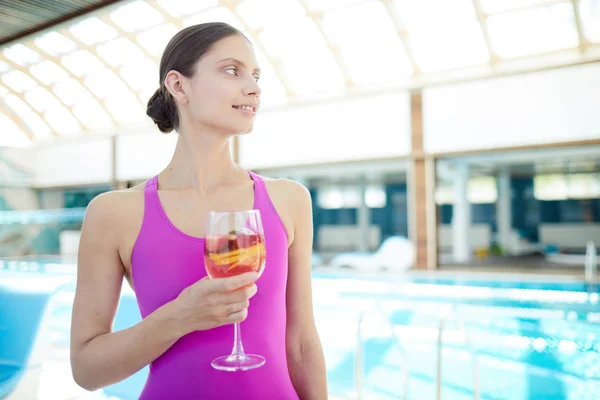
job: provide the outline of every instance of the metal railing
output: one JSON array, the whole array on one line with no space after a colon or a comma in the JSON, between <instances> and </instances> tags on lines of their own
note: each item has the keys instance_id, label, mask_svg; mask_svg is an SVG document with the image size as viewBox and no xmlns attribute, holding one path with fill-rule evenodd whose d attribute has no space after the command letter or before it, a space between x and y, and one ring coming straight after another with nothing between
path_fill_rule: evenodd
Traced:
<instances>
[{"instance_id":1,"label":"metal railing","mask_svg":"<svg viewBox=\"0 0 600 400\"><path fill-rule=\"evenodd\" d=\"M476 353L471 345L464 323L456 315L452 310L441 319L438 329L437 344L437 366L436 389L436 399L441 400L442 376L442 360L443 356L442 347L443 342L442 338L448 320L452 318L463 335L465 339L466 346L471 354L473 366L473 392L475 400L480 400L479 385L479 373Z\"/></svg>"},{"instance_id":2,"label":"metal railing","mask_svg":"<svg viewBox=\"0 0 600 400\"><path fill-rule=\"evenodd\" d=\"M355 360L355 368L354 372L355 378L355 382L356 400L363 400L362 394L363 382L364 365L362 327L363 320L366 315L370 314L374 311L378 311L380 315L384 317L390 330L390 335L392 339L396 339L402 354L404 362L402 364L404 384L403 383L404 393L401 399L408 400L409 389L408 384L409 373L408 362L406 352L399 338L394 329L394 326L387 314L383 309L380 303L377 302L374 307L360 312L357 323L357 340Z\"/></svg>"},{"instance_id":3,"label":"metal railing","mask_svg":"<svg viewBox=\"0 0 600 400\"><path fill-rule=\"evenodd\" d=\"M586 246L585 267L585 282L592 282L595 280L597 272L597 251L595 245L593 241L589 241Z\"/></svg>"},{"instance_id":4,"label":"metal railing","mask_svg":"<svg viewBox=\"0 0 600 400\"><path fill-rule=\"evenodd\" d=\"M376 311L385 318L390 331L391 338L395 339L401 351L403 358L403 386L404 392L401 399L408 400L409 390L409 371L407 353L394 329L393 324L379 302L372 307L360 312L357 323L357 339L354 376L355 374L355 388L357 400L363 400L362 390L363 386L364 364L364 346L362 330L362 326L365 316L371 314ZM466 346L472 357L473 371L473 390L474 400L480 400L479 379L479 370L476 352L472 345L462 320L456 316L456 313L452 310L444 315L440 320L437 338L437 365L436 388L436 399L441 400L442 378L442 369L443 353L442 349L443 341L443 335L449 320L453 320L465 339Z\"/></svg>"}]
</instances>

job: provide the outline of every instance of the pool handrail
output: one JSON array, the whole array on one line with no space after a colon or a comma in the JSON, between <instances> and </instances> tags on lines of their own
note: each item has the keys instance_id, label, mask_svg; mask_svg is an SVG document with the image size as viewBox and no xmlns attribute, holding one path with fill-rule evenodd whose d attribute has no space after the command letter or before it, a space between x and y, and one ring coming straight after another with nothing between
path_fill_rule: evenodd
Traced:
<instances>
[{"instance_id":1,"label":"pool handrail","mask_svg":"<svg viewBox=\"0 0 600 400\"><path fill-rule=\"evenodd\" d=\"M585 282L592 282L595 280L597 271L597 252L596 247L593 241L588 241L586 248L585 263Z\"/></svg>"},{"instance_id":2,"label":"pool handrail","mask_svg":"<svg viewBox=\"0 0 600 400\"><path fill-rule=\"evenodd\" d=\"M477 354L472 345L466 329L462 320L457 315L452 309L444 315L440 320L437 338L437 365L436 388L436 400L441 400L442 374L442 362L443 354L442 350L443 334L448 320L451 319L455 322L465 339L466 346L472 357L473 369L473 390L474 400L480 400L479 385L479 373L477 359Z\"/></svg>"},{"instance_id":3,"label":"pool handrail","mask_svg":"<svg viewBox=\"0 0 600 400\"><path fill-rule=\"evenodd\" d=\"M384 317L389 326L391 337L396 339L401 350L404 360L403 368L404 372L404 392L403 399L408 400L409 387L408 382L410 371L409 371L407 354L398 334L394 331L394 326L388 315L383 309L380 302L378 300L374 306L360 311L357 321L357 342L355 354L355 370L354 368L356 399L358 400L362 400L362 389L363 367L364 366L363 359L362 321L367 314L377 311Z\"/></svg>"}]
</instances>

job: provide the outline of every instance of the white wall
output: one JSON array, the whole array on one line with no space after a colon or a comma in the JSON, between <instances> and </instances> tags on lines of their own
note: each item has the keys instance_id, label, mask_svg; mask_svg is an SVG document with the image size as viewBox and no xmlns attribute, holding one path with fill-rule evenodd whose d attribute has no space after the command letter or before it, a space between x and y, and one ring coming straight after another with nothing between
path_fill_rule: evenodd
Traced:
<instances>
[{"instance_id":1,"label":"white wall","mask_svg":"<svg viewBox=\"0 0 600 400\"><path fill-rule=\"evenodd\" d=\"M63 190L44 190L40 192L40 207L38 208L45 209L54 209L63 208L65 204L65 198Z\"/></svg>"},{"instance_id":2,"label":"white wall","mask_svg":"<svg viewBox=\"0 0 600 400\"><path fill-rule=\"evenodd\" d=\"M0 147L0 157L9 161L14 165L21 169L26 171L33 172L33 161L35 156L32 147L24 148Z\"/></svg>"},{"instance_id":3,"label":"white wall","mask_svg":"<svg viewBox=\"0 0 600 400\"><path fill-rule=\"evenodd\" d=\"M112 137L100 137L47 144L34 149L34 187L68 186L99 183L106 184L112 182ZM165 135L157 131L151 130L141 133L116 135L117 151L116 155L117 167L117 180L127 180L146 179L157 173L166 166L172 156L177 138L176 134Z\"/></svg>"},{"instance_id":4,"label":"white wall","mask_svg":"<svg viewBox=\"0 0 600 400\"><path fill-rule=\"evenodd\" d=\"M26 210L35 209L39 208L39 203L38 199L34 190L27 188L2 188L0 191L0 196L2 196L6 202L9 208L13 210Z\"/></svg>"},{"instance_id":5,"label":"white wall","mask_svg":"<svg viewBox=\"0 0 600 400\"><path fill-rule=\"evenodd\" d=\"M570 141L600 138L600 67L599 63L528 74L425 89L423 93L424 147L426 152L444 152Z\"/></svg>"},{"instance_id":6,"label":"white wall","mask_svg":"<svg viewBox=\"0 0 600 400\"><path fill-rule=\"evenodd\" d=\"M0 186L11 187L30 187L32 183L34 170L34 151L30 148L12 148L0 146Z\"/></svg>"},{"instance_id":7,"label":"white wall","mask_svg":"<svg viewBox=\"0 0 600 400\"><path fill-rule=\"evenodd\" d=\"M109 183L112 179L112 145L110 136L101 138L91 138L86 141L81 140L41 146L35 149L35 167L34 186L39 187L66 186L99 183Z\"/></svg>"},{"instance_id":8,"label":"white wall","mask_svg":"<svg viewBox=\"0 0 600 400\"><path fill-rule=\"evenodd\" d=\"M0 195L7 204L9 208L15 210L34 209L39 207L39 202L35 192L30 188L33 177L34 163L34 156L32 148L16 148L0 147Z\"/></svg>"},{"instance_id":9,"label":"white wall","mask_svg":"<svg viewBox=\"0 0 600 400\"><path fill-rule=\"evenodd\" d=\"M411 150L410 133L410 98L407 92L342 100L337 102L293 107L288 109L281 109L260 113L257 118L254 131L240 139L240 163L249 168L260 168L301 165L329 162L381 158L406 155Z\"/></svg>"},{"instance_id":10,"label":"white wall","mask_svg":"<svg viewBox=\"0 0 600 400\"><path fill-rule=\"evenodd\" d=\"M539 242L543 244L552 244L557 245L562 248L567 248L584 249L589 241L593 241L597 247L600 243L600 223L546 223L539 225L539 232L540 238Z\"/></svg>"},{"instance_id":11,"label":"white wall","mask_svg":"<svg viewBox=\"0 0 600 400\"><path fill-rule=\"evenodd\" d=\"M151 132L119 136L117 138L117 180L128 180L147 179L159 173L170 161L174 151L178 136L174 131L166 135L156 131L149 131Z\"/></svg>"}]
</instances>

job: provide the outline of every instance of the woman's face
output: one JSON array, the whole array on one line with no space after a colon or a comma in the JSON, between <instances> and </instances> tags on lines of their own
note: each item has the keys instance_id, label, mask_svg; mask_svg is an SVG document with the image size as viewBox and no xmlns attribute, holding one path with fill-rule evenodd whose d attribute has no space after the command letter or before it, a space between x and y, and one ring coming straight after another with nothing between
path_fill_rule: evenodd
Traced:
<instances>
[{"instance_id":1,"label":"woman's face","mask_svg":"<svg viewBox=\"0 0 600 400\"><path fill-rule=\"evenodd\" d=\"M196 63L194 75L183 84L189 101L186 105L187 111L193 120L194 125L200 125L209 129L231 135L247 133L252 131L255 118L259 108L260 100L259 96L261 92L257 81L260 73L252 46L247 39L239 35L233 35L216 42L209 51Z\"/></svg>"}]
</instances>

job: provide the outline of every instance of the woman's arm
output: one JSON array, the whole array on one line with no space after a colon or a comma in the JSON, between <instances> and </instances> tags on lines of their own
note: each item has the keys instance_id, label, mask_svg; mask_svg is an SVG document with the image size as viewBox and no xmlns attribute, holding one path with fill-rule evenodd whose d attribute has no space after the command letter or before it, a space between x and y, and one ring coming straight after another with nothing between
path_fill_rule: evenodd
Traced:
<instances>
[{"instance_id":1,"label":"woman's arm","mask_svg":"<svg viewBox=\"0 0 600 400\"><path fill-rule=\"evenodd\" d=\"M179 337L182 333L176 324L166 306L133 327L111 334L113 320L118 304L125 270L118 253L119 231L118 212L122 194L111 192L96 197L88 206L82 229L78 258L77 283L71 325L71 362L73 376L78 385L89 390L94 390L122 380L138 371L168 349Z\"/></svg>"},{"instance_id":2,"label":"woman's arm","mask_svg":"<svg viewBox=\"0 0 600 400\"><path fill-rule=\"evenodd\" d=\"M248 299L256 293L256 286L252 284L257 278L256 274L245 274L229 278L200 280L182 291L176 299L159 308L136 325L124 330L112 333L112 325L118 304L124 273L124 267L118 254L120 225L123 196L116 192L111 192L95 198L88 207L83 226L79 250L77 285L71 325L71 363L74 380L83 388L93 390L118 382L130 376L157 358L181 337L190 332L243 321L247 315Z\"/></svg>"},{"instance_id":3,"label":"woman's arm","mask_svg":"<svg viewBox=\"0 0 600 400\"><path fill-rule=\"evenodd\" d=\"M287 290L287 328L286 341L288 365L292 382L301 400L324 400L328 399L325 361L319 337L316 328L313 313L311 282L311 259L313 235L312 208L310 195L307 189L297 183L288 181L290 185L290 191L288 199L294 199L296 205L292 207L294 226L294 234L288 254L289 266Z\"/></svg>"}]
</instances>

